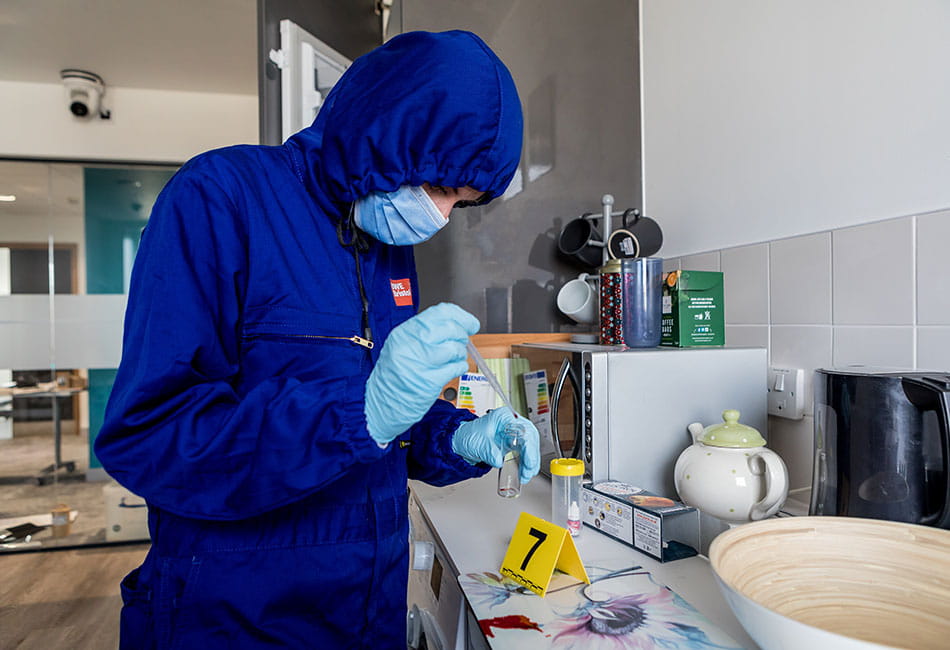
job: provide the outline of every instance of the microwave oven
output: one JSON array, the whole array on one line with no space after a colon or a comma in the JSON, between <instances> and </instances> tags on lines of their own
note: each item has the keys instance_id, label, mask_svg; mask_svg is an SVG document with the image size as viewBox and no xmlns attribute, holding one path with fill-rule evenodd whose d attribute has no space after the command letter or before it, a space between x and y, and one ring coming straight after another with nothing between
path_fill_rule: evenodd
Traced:
<instances>
[{"instance_id":1,"label":"microwave oven","mask_svg":"<svg viewBox=\"0 0 950 650\"><path fill-rule=\"evenodd\" d=\"M664 347L640 349L577 343L528 343L512 346L510 356L527 360L530 371L544 370L548 381L551 441L542 441L542 471L548 473L550 460L556 456L578 457L585 461L585 479L596 481L609 479L627 482L651 492L676 498L673 476L677 457L692 441L686 426L696 421L706 426L722 421L723 410L739 409L741 422L767 434L767 351L763 348L684 348Z\"/></svg>"}]
</instances>

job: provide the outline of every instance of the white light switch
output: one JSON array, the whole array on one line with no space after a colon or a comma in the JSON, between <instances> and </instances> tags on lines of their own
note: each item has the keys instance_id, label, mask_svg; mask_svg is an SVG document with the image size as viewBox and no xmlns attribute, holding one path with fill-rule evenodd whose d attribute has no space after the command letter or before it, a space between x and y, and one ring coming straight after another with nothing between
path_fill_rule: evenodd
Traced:
<instances>
[{"instance_id":1,"label":"white light switch","mask_svg":"<svg viewBox=\"0 0 950 650\"><path fill-rule=\"evenodd\" d=\"M769 368L769 375L767 400L768 404L768 414L789 419L802 419L804 414L804 369Z\"/></svg>"},{"instance_id":2,"label":"white light switch","mask_svg":"<svg viewBox=\"0 0 950 650\"><path fill-rule=\"evenodd\" d=\"M772 389L777 392L781 392L785 390L785 374L781 372L776 372L774 378L774 383Z\"/></svg>"}]
</instances>

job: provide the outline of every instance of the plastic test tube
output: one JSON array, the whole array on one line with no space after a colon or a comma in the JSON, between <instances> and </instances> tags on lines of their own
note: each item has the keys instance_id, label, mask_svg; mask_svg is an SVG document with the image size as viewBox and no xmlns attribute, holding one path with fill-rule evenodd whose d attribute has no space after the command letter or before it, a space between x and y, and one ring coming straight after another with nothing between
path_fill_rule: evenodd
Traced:
<instances>
[{"instance_id":1,"label":"plastic test tube","mask_svg":"<svg viewBox=\"0 0 950 650\"><path fill-rule=\"evenodd\" d=\"M579 536L581 528L580 501L580 490L581 482L584 471L584 461L574 458L556 458L551 461L550 466L552 482L552 517L551 522L568 530L572 536Z\"/></svg>"}]
</instances>

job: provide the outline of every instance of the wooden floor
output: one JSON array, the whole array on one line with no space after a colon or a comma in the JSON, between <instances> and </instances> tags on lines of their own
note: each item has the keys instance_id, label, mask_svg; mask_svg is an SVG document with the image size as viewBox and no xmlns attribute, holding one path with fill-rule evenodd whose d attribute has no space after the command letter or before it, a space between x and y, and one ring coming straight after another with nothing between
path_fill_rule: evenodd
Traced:
<instances>
[{"instance_id":1,"label":"wooden floor","mask_svg":"<svg viewBox=\"0 0 950 650\"><path fill-rule=\"evenodd\" d=\"M32 538L44 547L100 544L106 541L106 509L104 488L109 481L85 481L89 452L87 431L83 428L77 436L70 420L64 424L61 448L62 459L75 462L77 468L73 474L62 470L54 475L57 480L45 485L38 485L36 479L42 468L52 465L55 458L52 423L48 422L14 422L12 438L0 440L0 520L43 524L39 517L48 516L51 509L62 503L77 513L67 536L53 537L50 530L42 531ZM8 527L0 524L0 529Z\"/></svg>"},{"instance_id":2,"label":"wooden floor","mask_svg":"<svg viewBox=\"0 0 950 650\"><path fill-rule=\"evenodd\" d=\"M107 650L117 647L121 602L119 584L124 576L143 561L149 545L137 545L21 553L7 553L0 555L0 648L30 650L36 649Z\"/></svg>"}]
</instances>

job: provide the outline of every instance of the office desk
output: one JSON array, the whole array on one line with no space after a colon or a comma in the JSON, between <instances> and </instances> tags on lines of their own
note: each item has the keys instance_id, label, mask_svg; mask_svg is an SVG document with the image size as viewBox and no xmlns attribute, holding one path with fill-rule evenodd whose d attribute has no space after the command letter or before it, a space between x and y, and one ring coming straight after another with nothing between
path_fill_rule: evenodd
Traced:
<instances>
[{"instance_id":1,"label":"office desk","mask_svg":"<svg viewBox=\"0 0 950 650\"><path fill-rule=\"evenodd\" d=\"M75 474L76 460L63 461L61 452L62 444L61 420L58 398L75 396L85 390L85 387L60 386L55 382L40 383L34 387L0 387L0 394L15 397L50 398L52 403L54 430L54 450L55 458L54 463L42 469L36 477L37 485L47 485L54 480L58 471L64 469L76 478L81 478ZM79 415L77 411L74 416L78 420Z\"/></svg>"}]
</instances>

